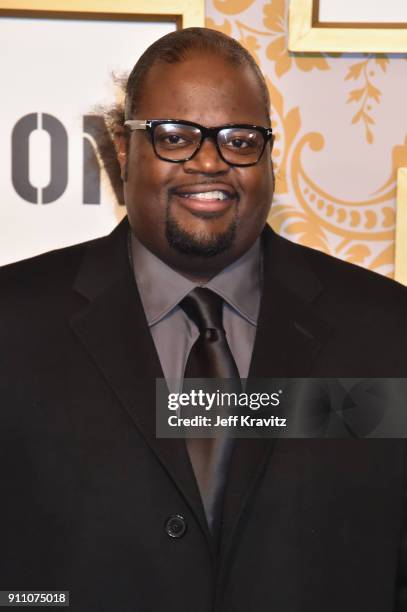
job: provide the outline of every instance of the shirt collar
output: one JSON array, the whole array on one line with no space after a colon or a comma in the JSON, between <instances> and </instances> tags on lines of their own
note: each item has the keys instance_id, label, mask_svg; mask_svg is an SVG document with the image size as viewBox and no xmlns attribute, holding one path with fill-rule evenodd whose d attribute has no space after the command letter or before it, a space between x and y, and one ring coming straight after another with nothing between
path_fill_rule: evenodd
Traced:
<instances>
[{"instance_id":1,"label":"shirt collar","mask_svg":"<svg viewBox=\"0 0 407 612\"><path fill-rule=\"evenodd\" d=\"M131 231L131 251L134 274L148 323L150 327L162 320L183 298L199 284L188 279L171 268L143 245ZM208 282L204 286L220 295L230 306L253 325L257 325L260 303L262 282L261 277L262 272L260 239L258 238L252 247L237 260L225 268Z\"/></svg>"}]
</instances>

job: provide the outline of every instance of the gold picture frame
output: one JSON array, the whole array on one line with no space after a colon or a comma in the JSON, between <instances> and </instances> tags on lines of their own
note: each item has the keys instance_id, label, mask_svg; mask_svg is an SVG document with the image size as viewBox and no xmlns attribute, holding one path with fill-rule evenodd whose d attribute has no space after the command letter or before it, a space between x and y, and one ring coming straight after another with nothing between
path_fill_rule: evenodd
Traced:
<instances>
[{"instance_id":1,"label":"gold picture frame","mask_svg":"<svg viewBox=\"0 0 407 612\"><path fill-rule=\"evenodd\" d=\"M320 52L391 53L402 53L407 52L407 23L370 23L366 22L350 23L319 22L319 0L290 0L289 13L289 34L288 49L293 52L307 52L311 53Z\"/></svg>"},{"instance_id":2,"label":"gold picture frame","mask_svg":"<svg viewBox=\"0 0 407 612\"><path fill-rule=\"evenodd\" d=\"M397 178L397 197L396 220L395 247L395 272L394 279L407 286L407 168L399 168Z\"/></svg>"},{"instance_id":3,"label":"gold picture frame","mask_svg":"<svg viewBox=\"0 0 407 612\"><path fill-rule=\"evenodd\" d=\"M205 0L144 0L8 0L0 0L0 16L53 17L104 19L136 19L140 21L166 21L175 22L178 29L195 26L204 26L205 18Z\"/></svg>"}]
</instances>

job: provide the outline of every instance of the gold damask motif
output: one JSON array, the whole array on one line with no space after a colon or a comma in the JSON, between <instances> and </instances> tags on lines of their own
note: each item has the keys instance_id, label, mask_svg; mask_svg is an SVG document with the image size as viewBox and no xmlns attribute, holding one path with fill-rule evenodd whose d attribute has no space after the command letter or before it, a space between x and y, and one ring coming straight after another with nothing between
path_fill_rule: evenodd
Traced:
<instances>
[{"instance_id":1,"label":"gold damask motif","mask_svg":"<svg viewBox=\"0 0 407 612\"><path fill-rule=\"evenodd\" d=\"M251 6L256 0L213 0L213 4L217 10L225 14L232 15L237 14L242 12Z\"/></svg>"},{"instance_id":2,"label":"gold damask motif","mask_svg":"<svg viewBox=\"0 0 407 612\"><path fill-rule=\"evenodd\" d=\"M291 236L301 243L324 251L351 262L363 265L368 261L371 269L391 264L394 257L392 241L394 233L395 216L393 204L396 186L395 179L395 169L407 159L407 138L404 145L395 147L393 154L393 166L390 177L380 189L369 198L359 201L350 201L333 196L315 183L303 167L302 154L306 146L316 153L322 150L324 143L323 135L319 133L310 133L303 135L293 148L293 144L301 128L301 120L299 108L295 107L285 114L283 97L276 87L267 79L273 110L273 127L283 151L282 157L276 173L276 191L278 203L272 206L269 221L276 231ZM372 251L366 243L368 241L384 243L382 251L372 260ZM336 236L335 247L331 245L329 237Z\"/></svg>"},{"instance_id":3,"label":"gold damask motif","mask_svg":"<svg viewBox=\"0 0 407 612\"><path fill-rule=\"evenodd\" d=\"M322 150L325 141L321 133L308 133L303 136L294 147L289 164L290 170L289 175L284 176L285 185L289 194L294 194L296 205L285 203L273 205L269 221L277 231L293 237L301 243L324 251L353 263L364 265L368 262L372 270L392 265L394 257L393 243L395 224L394 199L396 190L395 169L407 161L407 137L404 145L393 148L393 166L389 178L379 190L369 198L355 201L342 199L334 196L315 183L305 170L302 161L302 154L306 146L316 153ZM366 242L382 243L382 250L373 258L373 252ZM329 236L335 236L335 241L329 241ZM290 133L290 125L285 127ZM285 157L290 156L286 150Z\"/></svg>"},{"instance_id":4,"label":"gold damask motif","mask_svg":"<svg viewBox=\"0 0 407 612\"><path fill-rule=\"evenodd\" d=\"M270 30L273 35L273 40L269 44L267 48L266 54L269 59L275 63L275 71L277 76L280 77L290 70L293 62L300 70L308 72L314 69L321 70L329 70L329 65L324 55L320 54L305 55L303 54L289 54L287 47L287 19L288 3L284 0L272 0L272 2L266 2L263 9L264 17L263 21L265 26Z\"/></svg>"},{"instance_id":5,"label":"gold damask motif","mask_svg":"<svg viewBox=\"0 0 407 612\"><path fill-rule=\"evenodd\" d=\"M229 36L233 35L232 34L232 26L229 20L225 19L223 23L224 24L216 24L214 20L210 17L206 17L205 24L207 28L209 28L214 29L223 33Z\"/></svg>"},{"instance_id":6,"label":"gold damask motif","mask_svg":"<svg viewBox=\"0 0 407 612\"><path fill-rule=\"evenodd\" d=\"M276 192L280 194L287 194L289 190L287 182L287 168L288 156L293 143L301 127L301 121L299 107L292 108L288 113L285 113L283 96L277 88L267 76L266 81L270 95L271 105L273 110L271 123L274 135L273 160L276 171Z\"/></svg>"},{"instance_id":7,"label":"gold damask motif","mask_svg":"<svg viewBox=\"0 0 407 612\"><path fill-rule=\"evenodd\" d=\"M325 141L320 133L309 133L302 137L296 146L293 156L292 165L293 172L292 176L294 192L303 209L320 225L340 236L348 242L352 240L391 240L394 230L394 210L391 206L394 196L395 182L380 194L365 200L355 201L344 200L333 196L314 183L305 171L301 159L302 151L307 144L313 151L319 152L323 147Z\"/></svg>"},{"instance_id":8,"label":"gold damask motif","mask_svg":"<svg viewBox=\"0 0 407 612\"><path fill-rule=\"evenodd\" d=\"M398 169L402 167L407 167L407 134L403 144L395 146L392 151L392 168L389 180L375 193L379 193L384 190L389 188L391 185L393 188L393 195L396 199L396 178Z\"/></svg>"},{"instance_id":9,"label":"gold damask motif","mask_svg":"<svg viewBox=\"0 0 407 612\"><path fill-rule=\"evenodd\" d=\"M271 99L273 131L275 135L273 159L276 170L276 195L269 220L276 230L299 242L324 251L341 258L386 273L392 269L394 258L394 245L396 170L402 165L407 165L407 141L393 148L393 162L390 176L377 191L359 200L346 200L331 194L309 175L302 161L305 149L320 154L324 146L324 136L320 133L307 133L302 124L300 106L285 109L283 90L280 84L287 73L294 68L303 72L314 70L325 71L332 69L335 56L319 54L307 55L289 54L286 41L288 0L268 0L263 3L263 29L260 22L260 16L254 21L243 13L254 3L235 0L211 0L216 9L224 15L234 15L218 26L212 18L207 22L209 26L235 36L255 57L265 74ZM366 141L371 144L374 140L373 129L372 103L378 104L382 93L374 83L373 69L386 72L389 60L386 56L368 54L350 66L344 79L356 85L349 93L348 103L357 105L352 121L356 125L363 124Z\"/></svg>"},{"instance_id":10,"label":"gold damask motif","mask_svg":"<svg viewBox=\"0 0 407 612\"><path fill-rule=\"evenodd\" d=\"M350 91L347 103L359 103L359 107L352 119L352 124L363 122L365 129L365 133L366 141L371 145L374 141L374 135L371 127L375 122L370 113L372 110L372 102L379 104L382 93L378 88L374 86L372 80L375 75L372 62L384 72L386 72L389 60L385 55L381 56L375 56L372 54L366 54L366 58L350 66L347 74L344 80L353 80L355 81L362 80L361 86Z\"/></svg>"},{"instance_id":11,"label":"gold damask motif","mask_svg":"<svg viewBox=\"0 0 407 612\"><path fill-rule=\"evenodd\" d=\"M266 36L269 34L267 32L263 32L252 28L238 20L236 20L236 24L238 28L240 36L238 40L253 56L260 66L261 62L257 52L260 48L261 50L261 45L258 40L257 36Z\"/></svg>"}]
</instances>

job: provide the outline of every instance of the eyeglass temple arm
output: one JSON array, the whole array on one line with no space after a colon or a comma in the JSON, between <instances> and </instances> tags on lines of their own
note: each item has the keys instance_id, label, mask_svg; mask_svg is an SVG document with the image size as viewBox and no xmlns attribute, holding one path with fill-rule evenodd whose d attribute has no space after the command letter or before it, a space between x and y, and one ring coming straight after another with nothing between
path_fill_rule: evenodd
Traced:
<instances>
[{"instance_id":1,"label":"eyeglass temple arm","mask_svg":"<svg viewBox=\"0 0 407 612\"><path fill-rule=\"evenodd\" d=\"M128 127L131 131L138 130L146 130L149 125L150 125L148 121L146 120L138 120L134 119L136 120L125 120L124 125Z\"/></svg>"},{"instance_id":2,"label":"eyeglass temple arm","mask_svg":"<svg viewBox=\"0 0 407 612\"><path fill-rule=\"evenodd\" d=\"M150 121L144 120L140 120L134 119L136 120L125 120L124 125L128 127L131 131L138 130L146 130L149 126L150 128L151 124ZM272 136L273 132L271 128L267 128L267 136Z\"/></svg>"}]
</instances>

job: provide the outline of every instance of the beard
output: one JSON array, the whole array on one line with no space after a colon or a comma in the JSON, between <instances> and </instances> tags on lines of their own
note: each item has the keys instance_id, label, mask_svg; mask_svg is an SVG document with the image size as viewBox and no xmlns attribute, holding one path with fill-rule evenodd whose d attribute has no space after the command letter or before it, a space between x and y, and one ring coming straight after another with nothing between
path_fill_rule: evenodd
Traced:
<instances>
[{"instance_id":1,"label":"beard","mask_svg":"<svg viewBox=\"0 0 407 612\"><path fill-rule=\"evenodd\" d=\"M237 213L225 231L214 234L201 232L199 233L194 233L186 231L171 214L169 206L167 208L165 234L168 242L170 246L180 253L188 255L206 258L210 258L220 254L231 248L235 240L237 225Z\"/></svg>"}]
</instances>

